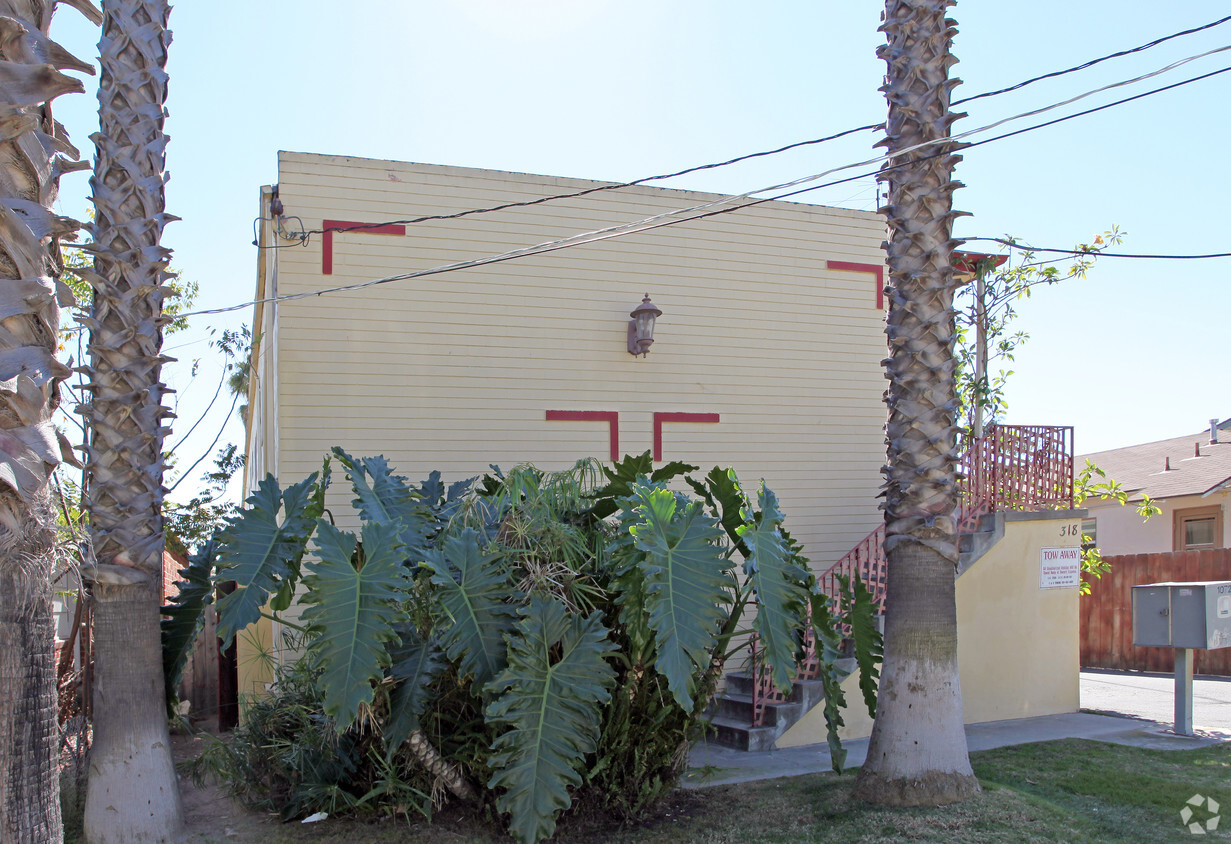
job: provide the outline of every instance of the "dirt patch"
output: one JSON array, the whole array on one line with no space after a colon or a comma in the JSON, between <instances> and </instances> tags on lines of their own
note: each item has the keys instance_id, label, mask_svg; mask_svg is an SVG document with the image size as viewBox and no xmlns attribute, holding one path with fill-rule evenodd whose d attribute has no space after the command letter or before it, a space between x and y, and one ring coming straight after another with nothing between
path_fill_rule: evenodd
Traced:
<instances>
[{"instance_id":1,"label":"dirt patch","mask_svg":"<svg viewBox=\"0 0 1231 844\"><path fill-rule=\"evenodd\" d=\"M284 823L274 815L248 810L212 781L198 786L187 773L181 773L179 784L185 819L185 831L181 840L187 844L255 844L309 841L369 844L413 840L422 844L485 844L512 840L476 807L451 804L438 812L431 823L416 821L408 825L405 820L340 818L307 825L294 822ZM723 787L705 791L675 791L639 820L621 823L602 813L569 815L561 820L554 840L572 842L602 842L638 840L647 832L698 821L722 803ZM211 738L174 734L171 745L177 766L199 756Z\"/></svg>"},{"instance_id":2,"label":"dirt patch","mask_svg":"<svg viewBox=\"0 0 1231 844\"><path fill-rule=\"evenodd\" d=\"M230 797L213 781L197 786L188 774L180 773L179 786L185 821L185 832L182 841L197 844L205 842L257 842L268 840L281 825L277 819L247 809ZM208 739L197 736L173 735L171 739L174 759L178 769L183 763L200 756Z\"/></svg>"}]
</instances>

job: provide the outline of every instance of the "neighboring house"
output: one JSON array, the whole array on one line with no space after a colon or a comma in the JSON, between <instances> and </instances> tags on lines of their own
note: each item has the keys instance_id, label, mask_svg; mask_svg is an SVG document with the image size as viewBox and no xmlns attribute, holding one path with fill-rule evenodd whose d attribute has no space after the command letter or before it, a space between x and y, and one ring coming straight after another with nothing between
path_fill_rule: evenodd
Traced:
<instances>
[{"instance_id":1,"label":"neighboring house","mask_svg":"<svg viewBox=\"0 0 1231 844\"><path fill-rule=\"evenodd\" d=\"M1222 548L1229 547L1227 505L1231 482L1231 419L1219 423L1214 419L1206 430L1186 436L1080 456L1075 461L1079 471L1087 459L1096 464L1108 477L1120 483L1129 496L1129 506L1122 507L1113 502L1088 499L1083 506L1090 511L1083 532L1092 537L1104 556ZM1132 505L1141 502L1143 494L1154 500L1163 512L1145 521Z\"/></svg>"}]
</instances>

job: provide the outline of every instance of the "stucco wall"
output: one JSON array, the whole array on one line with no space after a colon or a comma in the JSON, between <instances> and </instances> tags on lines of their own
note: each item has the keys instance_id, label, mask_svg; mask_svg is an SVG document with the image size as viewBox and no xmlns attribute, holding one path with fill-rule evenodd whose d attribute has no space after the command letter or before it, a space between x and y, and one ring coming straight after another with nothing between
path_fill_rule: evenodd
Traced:
<instances>
[{"instance_id":1,"label":"stucco wall","mask_svg":"<svg viewBox=\"0 0 1231 844\"><path fill-rule=\"evenodd\" d=\"M1231 528L1228 524L1227 511L1228 493L1222 492L1206 497L1195 495L1156 500L1156 504L1162 509L1162 513L1145 520L1136 512L1136 505L1131 502L1125 506L1087 501L1085 505L1093 518L1097 518L1097 540L1099 549L1104 556L1166 552L1173 551L1173 527L1175 510L1221 506L1223 513L1223 531L1220 547L1231 547Z\"/></svg>"},{"instance_id":2,"label":"stucco wall","mask_svg":"<svg viewBox=\"0 0 1231 844\"><path fill-rule=\"evenodd\" d=\"M958 577L956 584L959 667L965 723L977 723L1077 711L1079 707L1079 588L1039 588L1042 548L1080 547L1080 510L1052 513L1011 513L998 516L1003 521L1004 537ZM860 738L871 734L872 721L863 705L854 674L842 683L846 699L844 738ZM780 748L825 742L825 725L822 708L816 706L776 742Z\"/></svg>"}]
</instances>

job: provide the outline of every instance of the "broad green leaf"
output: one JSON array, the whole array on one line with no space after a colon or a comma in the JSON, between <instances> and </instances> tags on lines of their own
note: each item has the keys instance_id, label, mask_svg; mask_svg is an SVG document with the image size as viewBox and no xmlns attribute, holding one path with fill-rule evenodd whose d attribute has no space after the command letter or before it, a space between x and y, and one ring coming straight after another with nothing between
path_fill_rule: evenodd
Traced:
<instances>
[{"instance_id":1,"label":"broad green leaf","mask_svg":"<svg viewBox=\"0 0 1231 844\"><path fill-rule=\"evenodd\" d=\"M600 467L609 482L593 493L594 503L590 509L590 514L596 518L603 519L614 514L620 509L619 500L631 494L634 484L642 477L648 477L652 483L665 483L674 477L698 470L697 466L675 461L665 464L654 471L651 453L647 451L637 456L627 455L620 461L612 464L610 469L605 466Z\"/></svg>"},{"instance_id":2,"label":"broad green leaf","mask_svg":"<svg viewBox=\"0 0 1231 844\"><path fill-rule=\"evenodd\" d=\"M620 608L620 623L628 642L629 651L628 657L635 666L642 666L652 662L653 654L654 633L649 624L646 595L646 581L644 573L638 564L643 554L637 550L630 528L636 519L630 510L621 514L622 530L608 543L607 562L611 569L614 601Z\"/></svg>"},{"instance_id":3,"label":"broad green leaf","mask_svg":"<svg viewBox=\"0 0 1231 844\"><path fill-rule=\"evenodd\" d=\"M447 664L435 641L421 639L411 625L401 625L400 636L396 644L390 647L391 666L389 675L398 681L390 695L389 716L383 732L387 756L392 757L412 732L420 728L419 719L431 699L430 686Z\"/></svg>"},{"instance_id":4,"label":"broad green leaf","mask_svg":"<svg viewBox=\"0 0 1231 844\"><path fill-rule=\"evenodd\" d=\"M356 494L353 504L365 521L398 526L397 536L408 556L418 556L433 528L427 507L422 502L417 491L412 488L404 477L394 475L385 457L354 458L337 446L332 450L346 468Z\"/></svg>"},{"instance_id":5,"label":"broad green leaf","mask_svg":"<svg viewBox=\"0 0 1231 844\"><path fill-rule=\"evenodd\" d=\"M749 551L738 529L745 524L748 501L733 469L723 470L715 466L704 479L708 493L705 497L716 505L715 509L716 515L720 513L721 526L742 554L747 558Z\"/></svg>"},{"instance_id":6,"label":"broad green leaf","mask_svg":"<svg viewBox=\"0 0 1231 844\"><path fill-rule=\"evenodd\" d=\"M478 479L474 477L457 481L445 487L439 471L434 471L417 487L417 492L421 499L431 510L437 523L447 523L459 510L467 493Z\"/></svg>"},{"instance_id":7,"label":"broad green leaf","mask_svg":"<svg viewBox=\"0 0 1231 844\"><path fill-rule=\"evenodd\" d=\"M438 470L433 470L425 480L420 483L417 491L421 499L432 506L436 506L445 495L445 488L441 474Z\"/></svg>"},{"instance_id":8,"label":"broad green leaf","mask_svg":"<svg viewBox=\"0 0 1231 844\"><path fill-rule=\"evenodd\" d=\"M363 561L358 569L352 562L356 543L355 536L320 520L316 537L318 562L309 564L309 574L304 578L306 608L302 616L313 638L310 648L320 660L324 712L334 718L340 731L352 724L361 704L371 703L373 694L372 682L380 678L389 659L385 644L398 638L393 625L402 617L399 607L409 576L393 526L370 522L362 527Z\"/></svg>"},{"instance_id":9,"label":"broad green leaf","mask_svg":"<svg viewBox=\"0 0 1231 844\"><path fill-rule=\"evenodd\" d=\"M662 486L637 484L631 496L620 503L635 516L628 527L642 556L637 563L645 578L645 599L649 626L654 632L657 670L665 676L675 700L686 710L693 709L698 671L709 667L719 626L728 614L724 606L730 602L735 583L729 562L719 548L722 535L714 520L705 513L700 502L689 502Z\"/></svg>"},{"instance_id":10,"label":"broad green leaf","mask_svg":"<svg viewBox=\"0 0 1231 844\"><path fill-rule=\"evenodd\" d=\"M831 611L832 599L820 591L813 578L810 595L813 632L816 638L819 669L825 697L823 711L827 729L827 740L833 770L840 774L847 755L839 736L839 730L844 724L842 712L846 704L845 696L841 686L842 676L837 672L836 662L841 657L842 635L840 631L841 623Z\"/></svg>"},{"instance_id":11,"label":"broad green leaf","mask_svg":"<svg viewBox=\"0 0 1231 844\"><path fill-rule=\"evenodd\" d=\"M757 611L753 626L775 687L786 693L790 689L795 673L800 631L805 624L808 595L807 584L809 573L799 565L780 530L783 519L775 494L762 483L758 495L761 514L759 523L745 510L744 521L735 531L748 550L743 569L757 600Z\"/></svg>"},{"instance_id":12,"label":"broad green leaf","mask_svg":"<svg viewBox=\"0 0 1231 844\"><path fill-rule=\"evenodd\" d=\"M506 573L497 555L484 555L479 544L479 534L468 527L457 535L447 537L441 545L424 553L423 565L431 571L431 583L435 586L438 603L437 612L444 617L436 628L441 645L450 659L457 661L461 676L472 675L474 687L480 689L505 666L506 658L505 634L513 627L514 609L504 602L510 591Z\"/></svg>"},{"instance_id":13,"label":"broad green leaf","mask_svg":"<svg viewBox=\"0 0 1231 844\"><path fill-rule=\"evenodd\" d=\"M651 482L656 483L661 483L669 481L674 478L681 475L686 475L691 472L699 470L699 466L684 463L681 461L673 461L664 464L657 469L651 472L650 477Z\"/></svg>"},{"instance_id":14,"label":"broad green leaf","mask_svg":"<svg viewBox=\"0 0 1231 844\"><path fill-rule=\"evenodd\" d=\"M314 473L306 479L282 491L272 474L266 476L246 502L246 506L224 529L220 538L221 549L216 567L215 582L234 581L238 588L218 602L218 636L228 645L238 631L257 621L271 594L283 588L293 590L302 557L315 523L309 516L308 507L318 475ZM277 519L280 510L284 511L282 520Z\"/></svg>"},{"instance_id":15,"label":"broad green leaf","mask_svg":"<svg viewBox=\"0 0 1231 844\"><path fill-rule=\"evenodd\" d=\"M604 658L614 650L598 610L586 617L571 616L557 599L534 593L508 643L508 666L489 686L489 693L500 695L485 708L489 725L509 727L495 741L489 762L494 772L487 787L505 789L497 799L497 809L510 815L510 833L520 844L534 844L554 834L557 813L571 804L570 789L583 781L578 769L597 747L602 715L601 705L607 702L616 674Z\"/></svg>"},{"instance_id":16,"label":"broad green leaf","mask_svg":"<svg viewBox=\"0 0 1231 844\"><path fill-rule=\"evenodd\" d=\"M201 628L205 609L213 600L213 582L211 578L219 549L216 537L211 539L189 558L189 565L180 571L179 591L161 610L163 617L160 621L165 685L169 702L173 698L179 685L193 641Z\"/></svg>"},{"instance_id":17,"label":"broad green leaf","mask_svg":"<svg viewBox=\"0 0 1231 844\"><path fill-rule=\"evenodd\" d=\"M849 636L852 641L854 653L859 672L859 686L870 716L875 718L879 672L878 666L883 656L883 637L876 623L876 607L871 593L856 572L852 581L842 579L842 621L849 626Z\"/></svg>"},{"instance_id":18,"label":"broad green leaf","mask_svg":"<svg viewBox=\"0 0 1231 844\"><path fill-rule=\"evenodd\" d=\"M325 510L325 497L331 478L330 458L326 455L319 478L319 482L307 489L301 499L296 491L294 500L288 500L284 494L284 510L302 512L303 518L312 523L322 516ZM304 550L302 549L295 557L288 561L289 575L283 579L281 586L269 603L270 610L276 613L284 611L291 606L301 574L301 566Z\"/></svg>"}]
</instances>

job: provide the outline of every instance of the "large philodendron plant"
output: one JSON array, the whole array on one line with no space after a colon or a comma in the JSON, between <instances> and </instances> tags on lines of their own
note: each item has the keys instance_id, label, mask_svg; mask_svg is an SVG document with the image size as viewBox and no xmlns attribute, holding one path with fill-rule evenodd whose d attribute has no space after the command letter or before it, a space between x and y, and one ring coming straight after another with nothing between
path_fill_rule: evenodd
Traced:
<instances>
[{"instance_id":1,"label":"large philodendron plant","mask_svg":"<svg viewBox=\"0 0 1231 844\"><path fill-rule=\"evenodd\" d=\"M436 475L416 488L392 473L384 458L358 459L334 448L351 481L362 526L358 537L323 518L328 469L285 489L267 477L220 539L215 580L236 582L236 591L219 601L219 635L227 640L263 615L279 617L296 602L303 608L297 625L318 675L323 712L341 730L378 722L389 758L407 748L455 796L472 800L485 791L521 843L551 837L559 814L583 794L601 804L636 811L678 782L689 741L697 738L734 639L750 630L757 634L778 687L789 690L805 626L815 621L822 641L833 643L853 618L816 591L816 582L781 526L783 518L773 493L762 485L754 507L731 472L716 470L703 480L687 479L701 495L697 499L668 488L667 482L696 468L673 463L653 471L648 454L602 469L607 482L599 488L593 463L584 462L571 472L546 474L528 466L445 489ZM836 647L824 648L831 689L837 694ZM834 731L841 723L837 698L826 711ZM456 711L475 713L464 729L456 726ZM477 737L458 750L457 733ZM853 625L876 640L870 622Z\"/></svg>"}]
</instances>

